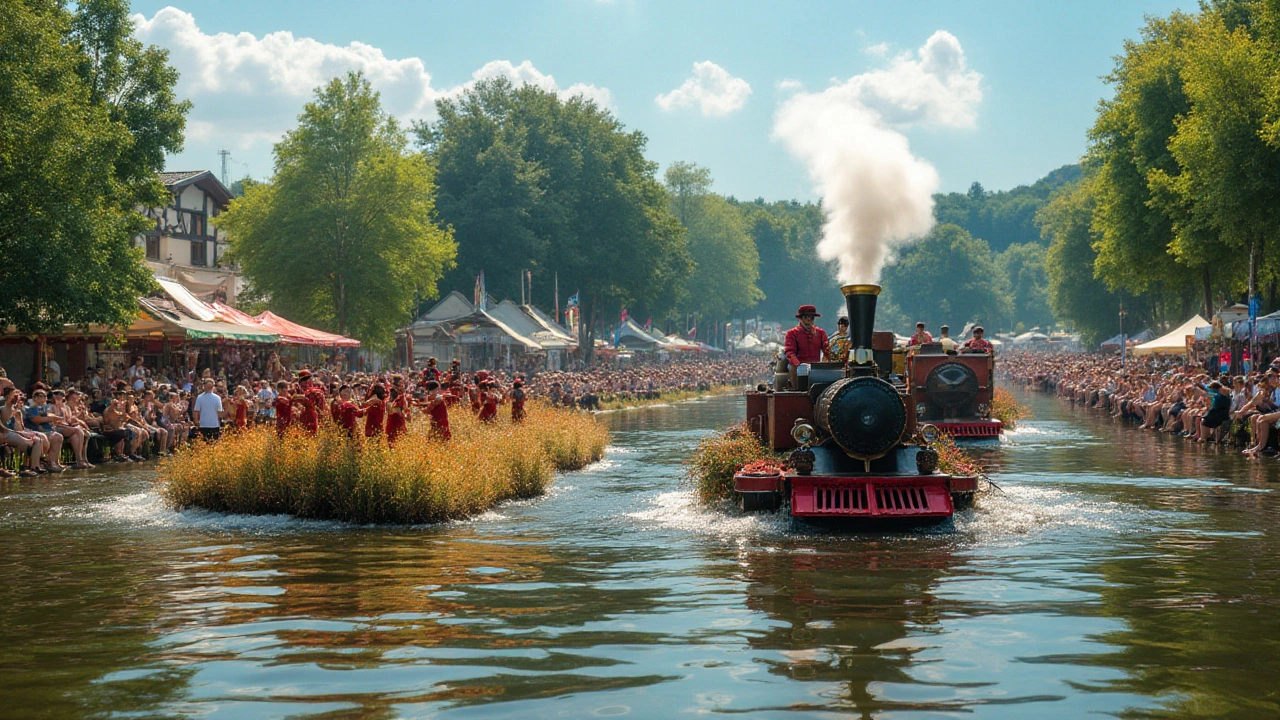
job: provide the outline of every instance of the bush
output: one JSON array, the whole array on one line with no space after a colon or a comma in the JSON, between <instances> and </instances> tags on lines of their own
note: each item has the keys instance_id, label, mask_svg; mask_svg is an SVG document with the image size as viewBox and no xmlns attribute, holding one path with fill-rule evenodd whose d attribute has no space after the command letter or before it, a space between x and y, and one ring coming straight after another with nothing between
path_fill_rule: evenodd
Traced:
<instances>
[{"instance_id":1,"label":"bush","mask_svg":"<svg viewBox=\"0 0 1280 720\"><path fill-rule=\"evenodd\" d=\"M226 434L218 443L198 443L159 464L162 496L176 509L198 507L214 511L253 514L288 514L306 518L334 519L358 523L430 523L471 517L507 500L539 496L551 482L555 471L576 470L602 457L609 438L607 429L589 414L530 404L525 422L514 425L505 415L495 424L483 424L468 410L460 407L450 414L452 439L446 443L432 436L428 419L417 417L392 448L382 438L353 440L333 424L324 424L315 438L296 430L279 439L273 427L261 426Z\"/></svg>"},{"instance_id":2,"label":"bush","mask_svg":"<svg viewBox=\"0 0 1280 720\"><path fill-rule=\"evenodd\" d=\"M755 461L775 458L770 450L742 425L737 425L725 431L711 435L701 441L690 460L687 475L694 484L702 501L706 503L713 503L733 497L733 476L742 466Z\"/></svg>"},{"instance_id":3,"label":"bush","mask_svg":"<svg viewBox=\"0 0 1280 720\"><path fill-rule=\"evenodd\" d=\"M991 414L993 418L1001 421L1006 429L1015 429L1018 420L1027 418L1031 416L1030 410L1018 403L1011 392L1003 388L995 388L991 406Z\"/></svg>"}]
</instances>

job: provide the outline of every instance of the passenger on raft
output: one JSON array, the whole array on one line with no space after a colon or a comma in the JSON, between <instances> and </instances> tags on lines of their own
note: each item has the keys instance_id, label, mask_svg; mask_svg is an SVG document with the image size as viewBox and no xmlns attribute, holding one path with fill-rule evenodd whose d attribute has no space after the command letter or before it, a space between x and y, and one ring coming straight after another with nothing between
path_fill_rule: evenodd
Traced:
<instances>
[{"instance_id":1,"label":"passenger on raft","mask_svg":"<svg viewBox=\"0 0 1280 720\"><path fill-rule=\"evenodd\" d=\"M931 335L925 328L925 324L922 320L916 323L916 332L912 335L907 344L908 347L911 347L925 344L932 343L933 339Z\"/></svg>"},{"instance_id":2,"label":"passenger on raft","mask_svg":"<svg viewBox=\"0 0 1280 720\"><path fill-rule=\"evenodd\" d=\"M796 388L796 368L802 364L820 362L826 355L829 342L825 331L815 325L815 318L821 317L814 305L801 305L798 309L796 316L799 320L798 324L786 333L784 341L784 351L790 377L791 386Z\"/></svg>"},{"instance_id":3,"label":"passenger on raft","mask_svg":"<svg viewBox=\"0 0 1280 720\"><path fill-rule=\"evenodd\" d=\"M838 318L837 332L831 338L827 350L827 357L829 361L843 363L847 361L851 348L851 341L849 333L849 320L845 317Z\"/></svg>"},{"instance_id":4,"label":"passenger on raft","mask_svg":"<svg viewBox=\"0 0 1280 720\"><path fill-rule=\"evenodd\" d=\"M992 343L984 338L984 329L980 326L975 326L972 331L972 338L962 346L961 352L968 353L984 353L991 354L993 351Z\"/></svg>"}]
</instances>

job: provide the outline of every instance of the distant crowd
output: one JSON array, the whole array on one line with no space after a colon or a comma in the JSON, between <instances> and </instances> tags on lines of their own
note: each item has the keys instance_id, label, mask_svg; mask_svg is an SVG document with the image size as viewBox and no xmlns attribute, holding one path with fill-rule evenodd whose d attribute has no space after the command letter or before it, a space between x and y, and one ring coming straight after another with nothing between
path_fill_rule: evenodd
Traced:
<instances>
[{"instance_id":1,"label":"distant crowd","mask_svg":"<svg viewBox=\"0 0 1280 720\"><path fill-rule=\"evenodd\" d=\"M502 371L463 373L457 360L444 369L433 358L423 370L345 373L339 366L289 370L272 354L260 371L239 363L219 372L149 367L141 356L126 368L92 369L76 382L60 376L24 389L15 387L0 367L0 421L5 433L0 447L12 455L0 468L0 477L62 472L68 468L85 469L100 461L133 462L164 455L193 438L217 439L224 430L266 423L283 432L294 426L314 434L322 422L332 422L354 435L369 437L385 434L392 443L416 411L429 416L436 434L449 439L448 409L460 405L488 421L496 418L499 406L507 406L514 421L523 419L525 401L538 396L557 406L593 410L614 399L654 399L675 391L703 391L728 384L753 382L767 372L761 359L701 359L581 370L510 375Z\"/></svg>"},{"instance_id":2,"label":"distant crowd","mask_svg":"<svg viewBox=\"0 0 1280 720\"><path fill-rule=\"evenodd\" d=\"M1280 357L1265 367L1233 377L1224 373L1212 378L1201 366L1188 364L1179 356L1166 357L1154 356L1121 358L1115 355L1083 354L1015 353L1002 357L1000 372L1013 381L1052 392L1070 402L1105 411L1117 418L1130 418L1143 429L1179 435L1195 442L1235 443L1243 447L1243 455L1253 458L1273 454L1280 417Z\"/></svg>"}]
</instances>

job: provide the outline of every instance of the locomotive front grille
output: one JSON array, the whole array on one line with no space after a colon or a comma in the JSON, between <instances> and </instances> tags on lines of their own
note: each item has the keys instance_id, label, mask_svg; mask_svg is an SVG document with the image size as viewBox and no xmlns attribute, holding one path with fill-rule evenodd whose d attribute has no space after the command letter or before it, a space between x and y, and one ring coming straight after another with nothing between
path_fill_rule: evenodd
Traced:
<instances>
[{"instance_id":1,"label":"locomotive front grille","mask_svg":"<svg viewBox=\"0 0 1280 720\"><path fill-rule=\"evenodd\" d=\"M945 479L938 475L935 481L922 483L918 481L908 484L879 479L856 482L831 482L823 478L815 478L816 482L808 482L798 477L792 479L791 497L792 513L799 516L926 517L943 517L952 514L954 507Z\"/></svg>"},{"instance_id":2,"label":"locomotive front grille","mask_svg":"<svg viewBox=\"0 0 1280 720\"><path fill-rule=\"evenodd\" d=\"M817 510L829 512L865 512L869 511L867 487L864 485L844 486L814 486L814 505Z\"/></svg>"}]
</instances>

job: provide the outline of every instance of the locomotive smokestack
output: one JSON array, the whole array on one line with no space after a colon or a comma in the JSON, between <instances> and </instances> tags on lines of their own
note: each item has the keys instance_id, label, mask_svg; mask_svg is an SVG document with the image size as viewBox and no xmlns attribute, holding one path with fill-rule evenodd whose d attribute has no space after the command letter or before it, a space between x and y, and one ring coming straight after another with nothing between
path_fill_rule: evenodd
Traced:
<instances>
[{"instance_id":1,"label":"locomotive smokestack","mask_svg":"<svg viewBox=\"0 0 1280 720\"><path fill-rule=\"evenodd\" d=\"M850 325L851 361L861 365L870 361L872 356L872 337L874 326L877 298L882 289L880 285L868 284L853 284L844 286L840 289L846 298L846 304Z\"/></svg>"}]
</instances>

